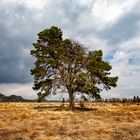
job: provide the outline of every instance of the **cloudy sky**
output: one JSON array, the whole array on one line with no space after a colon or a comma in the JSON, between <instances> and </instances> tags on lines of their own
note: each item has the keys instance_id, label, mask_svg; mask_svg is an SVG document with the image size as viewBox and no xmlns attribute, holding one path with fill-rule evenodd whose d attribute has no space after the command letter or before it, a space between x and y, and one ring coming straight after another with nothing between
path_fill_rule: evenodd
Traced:
<instances>
[{"instance_id":1,"label":"cloudy sky","mask_svg":"<svg viewBox=\"0 0 140 140\"><path fill-rule=\"evenodd\" d=\"M66 0L0 0L0 92L8 95L13 94L20 95L27 98L36 98L36 93L32 89L33 82L33 78L30 74L30 69L33 68L33 59L30 55L30 50L33 48L32 43L36 41L37 37L36 34L45 28L55 25L59 27L63 30L64 38L71 38L80 42L90 49L102 49L104 53L104 59L110 62L113 67L112 71L112 75L116 75L119 76L118 87L108 92L103 91L103 97L131 97L135 95L140 96L140 1L138 0Z\"/></svg>"}]
</instances>

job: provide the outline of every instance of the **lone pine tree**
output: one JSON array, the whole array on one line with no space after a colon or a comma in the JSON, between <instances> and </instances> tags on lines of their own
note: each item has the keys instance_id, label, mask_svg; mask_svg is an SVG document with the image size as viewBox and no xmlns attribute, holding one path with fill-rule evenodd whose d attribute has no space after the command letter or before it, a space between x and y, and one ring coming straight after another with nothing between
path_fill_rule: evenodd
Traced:
<instances>
[{"instance_id":1,"label":"lone pine tree","mask_svg":"<svg viewBox=\"0 0 140 140\"><path fill-rule=\"evenodd\" d=\"M102 50L89 51L86 49L79 43L69 39L62 39L63 32L57 27L52 25L52 27L44 30L38 33L38 38L36 43L33 43L34 48L31 52L31 55L35 57L36 59L35 63L35 67L31 70L31 74L34 75L34 84L33 89L38 91L38 95L40 102L44 97L49 95L54 87L58 88L62 86L68 90L70 107L72 109L75 107L74 96L76 92L80 92L89 95L94 98L100 98L100 92L103 89L109 90L112 87L116 87L117 83L118 77L113 77L109 76L110 74L110 70L112 69L111 65L107 62L103 61L103 54Z\"/></svg>"}]
</instances>

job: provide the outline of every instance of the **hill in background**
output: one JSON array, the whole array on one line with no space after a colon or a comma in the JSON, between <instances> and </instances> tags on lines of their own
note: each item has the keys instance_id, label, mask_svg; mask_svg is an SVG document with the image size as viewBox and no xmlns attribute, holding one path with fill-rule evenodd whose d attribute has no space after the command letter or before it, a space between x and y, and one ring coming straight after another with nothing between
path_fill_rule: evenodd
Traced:
<instances>
[{"instance_id":1,"label":"hill in background","mask_svg":"<svg viewBox=\"0 0 140 140\"><path fill-rule=\"evenodd\" d=\"M14 95L6 96L4 94L0 93L0 102L33 102L34 101L35 102L37 100L33 100L25 99L21 96Z\"/></svg>"}]
</instances>

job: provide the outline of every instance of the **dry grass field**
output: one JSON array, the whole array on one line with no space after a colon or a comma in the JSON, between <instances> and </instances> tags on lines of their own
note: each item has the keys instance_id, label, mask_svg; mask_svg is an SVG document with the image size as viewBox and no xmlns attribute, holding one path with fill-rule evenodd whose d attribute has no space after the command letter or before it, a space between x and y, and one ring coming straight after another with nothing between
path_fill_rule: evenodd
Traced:
<instances>
[{"instance_id":1,"label":"dry grass field","mask_svg":"<svg viewBox=\"0 0 140 140\"><path fill-rule=\"evenodd\" d=\"M60 107L60 103L0 103L0 140L140 140L140 104L125 104L113 103L115 104L107 103L86 103L86 106L90 109L77 109L73 111L68 110L67 107L65 108Z\"/></svg>"}]
</instances>

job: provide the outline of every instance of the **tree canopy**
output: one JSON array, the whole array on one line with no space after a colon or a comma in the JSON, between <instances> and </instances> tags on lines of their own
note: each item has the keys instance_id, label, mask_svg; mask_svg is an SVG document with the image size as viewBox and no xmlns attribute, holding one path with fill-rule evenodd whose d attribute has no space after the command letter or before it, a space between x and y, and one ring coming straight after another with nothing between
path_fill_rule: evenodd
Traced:
<instances>
[{"instance_id":1,"label":"tree canopy","mask_svg":"<svg viewBox=\"0 0 140 140\"><path fill-rule=\"evenodd\" d=\"M31 74L34 75L34 85L33 89L38 91L38 96L40 100L49 95L54 87L60 88L62 86L68 90L70 106L71 109L74 108L74 95L78 92L83 93L89 95L94 98L100 98L100 92L104 89L108 90L112 87L116 87L118 78L117 76L115 77L110 76L110 71L112 67L109 63L103 60L103 54L102 50L98 50L90 51L86 49L79 43L70 39L63 39L62 35L63 35L61 29L53 25L52 27L44 30L38 33L38 38L36 43L33 43L34 48L31 52L31 55L35 57L36 59L35 63L35 67L31 70Z\"/></svg>"}]
</instances>

